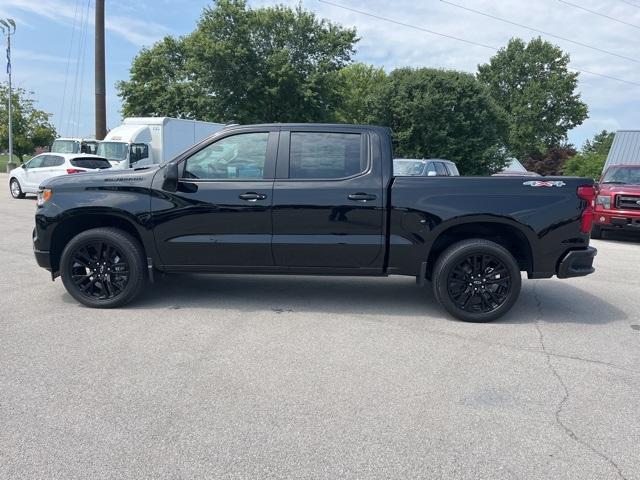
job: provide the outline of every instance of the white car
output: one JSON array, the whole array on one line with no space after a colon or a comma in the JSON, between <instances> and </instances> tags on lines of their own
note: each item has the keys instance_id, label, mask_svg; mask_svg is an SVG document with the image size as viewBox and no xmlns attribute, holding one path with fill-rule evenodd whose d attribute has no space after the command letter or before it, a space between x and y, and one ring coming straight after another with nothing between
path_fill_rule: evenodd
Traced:
<instances>
[{"instance_id":1,"label":"white car","mask_svg":"<svg viewBox=\"0 0 640 480\"><path fill-rule=\"evenodd\" d=\"M11 195L15 198L24 198L25 194L30 193L34 194L37 193L39 186L42 182L50 178L62 175L79 173L92 171L96 171L111 167L110 162L104 158L95 155L83 154L44 153L34 157L20 167L15 169L10 172L10 179L9 183Z\"/></svg>"}]
</instances>

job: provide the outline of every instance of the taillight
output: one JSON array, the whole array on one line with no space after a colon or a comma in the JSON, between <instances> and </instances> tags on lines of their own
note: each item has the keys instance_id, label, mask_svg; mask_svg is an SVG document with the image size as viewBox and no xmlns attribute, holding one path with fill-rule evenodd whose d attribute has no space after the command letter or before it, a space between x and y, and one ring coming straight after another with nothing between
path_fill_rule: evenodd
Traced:
<instances>
[{"instance_id":1,"label":"taillight","mask_svg":"<svg viewBox=\"0 0 640 480\"><path fill-rule=\"evenodd\" d=\"M66 170L67 174L69 174L82 173L86 171L84 170L76 169L72 168L67 168Z\"/></svg>"},{"instance_id":2,"label":"taillight","mask_svg":"<svg viewBox=\"0 0 640 480\"><path fill-rule=\"evenodd\" d=\"M577 193L580 198L586 201L587 205L585 209L583 210L581 218L581 232L586 233L590 233L592 225L594 216L594 206L596 195L596 190L594 186L581 186L577 188Z\"/></svg>"}]
</instances>

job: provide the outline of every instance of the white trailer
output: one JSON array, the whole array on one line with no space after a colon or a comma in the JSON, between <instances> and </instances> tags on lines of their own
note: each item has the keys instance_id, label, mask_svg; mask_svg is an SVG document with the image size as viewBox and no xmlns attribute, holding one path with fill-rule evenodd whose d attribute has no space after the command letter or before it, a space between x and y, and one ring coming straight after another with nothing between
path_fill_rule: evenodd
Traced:
<instances>
[{"instance_id":1,"label":"white trailer","mask_svg":"<svg viewBox=\"0 0 640 480\"><path fill-rule=\"evenodd\" d=\"M186 149L223 128L224 124L164 117L134 117L124 119L123 124L111 130L104 139L99 143L96 154L106 158L112 163L113 168L124 169L162 163L174 157Z\"/></svg>"}]
</instances>

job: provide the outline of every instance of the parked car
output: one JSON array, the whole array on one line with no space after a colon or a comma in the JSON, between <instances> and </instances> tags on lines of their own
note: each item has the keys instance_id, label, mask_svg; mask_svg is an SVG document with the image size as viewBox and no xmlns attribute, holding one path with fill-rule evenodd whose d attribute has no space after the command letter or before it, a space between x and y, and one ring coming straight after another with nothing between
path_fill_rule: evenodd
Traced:
<instances>
[{"instance_id":1,"label":"parked car","mask_svg":"<svg viewBox=\"0 0 640 480\"><path fill-rule=\"evenodd\" d=\"M511 159L505 168L491 176L542 176L535 172L529 171L516 159Z\"/></svg>"},{"instance_id":2,"label":"parked car","mask_svg":"<svg viewBox=\"0 0 640 480\"><path fill-rule=\"evenodd\" d=\"M98 143L97 139L75 138L70 138L62 137L54 140L49 149L50 153L71 153L78 154L76 153L95 154L97 149Z\"/></svg>"},{"instance_id":3,"label":"parked car","mask_svg":"<svg viewBox=\"0 0 640 480\"><path fill-rule=\"evenodd\" d=\"M393 172L395 176L460 176L459 172L455 163L451 161L442 159L393 159Z\"/></svg>"},{"instance_id":4,"label":"parked car","mask_svg":"<svg viewBox=\"0 0 640 480\"><path fill-rule=\"evenodd\" d=\"M69 174L88 172L110 168L111 164L104 158L93 155L85 154L78 154L44 153L34 157L20 167L11 171L9 183L11 195L15 198L24 198L25 194L29 193L34 194L38 192L38 188L41 183L53 177Z\"/></svg>"},{"instance_id":5,"label":"parked car","mask_svg":"<svg viewBox=\"0 0 640 480\"><path fill-rule=\"evenodd\" d=\"M570 177L546 177L544 182L519 178L448 177L436 182L421 176L393 176L391 134L388 128L369 126L297 124L270 124L227 127L164 164L143 169L67 176L45 181L39 190L33 239L36 262L61 280L72 297L90 307L121 307L142 293L146 281L154 279L154 271L378 276L399 275L414 276L421 285L430 279L436 300L451 314L465 321L482 322L498 318L511 308L519 296L522 270L531 278L574 277L590 274L596 250L589 245L595 191L593 179Z\"/></svg>"},{"instance_id":6,"label":"parked car","mask_svg":"<svg viewBox=\"0 0 640 480\"><path fill-rule=\"evenodd\" d=\"M592 238L601 238L603 230L624 230L640 232L640 164L635 165L616 165L608 167L603 174L599 183L595 205L595 214L594 223L591 234Z\"/></svg>"},{"instance_id":7,"label":"parked car","mask_svg":"<svg viewBox=\"0 0 640 480\"><path fill-rule=\"evenodd\" d=\"M224 124L165 117L132 117L125 118L123 124L111 130L98 145L97 154L110 160L115 169L124 169L162 163L169 160L183 151L223 128Z\"/></svg>"}]
</instances>

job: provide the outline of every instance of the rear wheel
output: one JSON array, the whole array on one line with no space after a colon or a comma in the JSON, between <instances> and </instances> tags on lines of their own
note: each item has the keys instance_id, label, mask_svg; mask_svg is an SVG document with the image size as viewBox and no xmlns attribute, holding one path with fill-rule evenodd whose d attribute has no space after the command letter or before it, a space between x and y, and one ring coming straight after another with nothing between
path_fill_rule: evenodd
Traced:
<instances>
[{"instance_id":1,"label":"rear wheel","mask_svg":"<svg viewBox=\"0 0 640 480\"><path fill-rule=\"evenodd\" d=\"M18 180L16 178L12 178L10 181L10 192L13 198L17 199L21 199L25 197L25 193L22 190Z\"/></svg>"},{"instance_id":2,"label":"rear wheel","mask_svg":"<svg viewBox=\"0 0 640 480\"><path fill-rule=\"evenodd\" d=\"M69 294L82 304L95 308L110 308L125 305L139 295L145 283L146 277L143 250L138 241L126 232L113 228L97 228L82 232L72 239L64 249L61 259L60 269L63 282Z\"/></svg>"},{"instance_id":3,"label":"rear wheel","mask_svg":"<svg viewBox=\"0 0 640 480\"><path fill-rule=\"evenodd\" d=\"M509 251L494 242L482 239L470 239L454 244L440 255L433 270L432 281L434 296L449 313L458 319L469 322L487 322L497 319L509 311L518 298L521 287L521 279L519 265Z\"/></svg>"}]
</instances>

